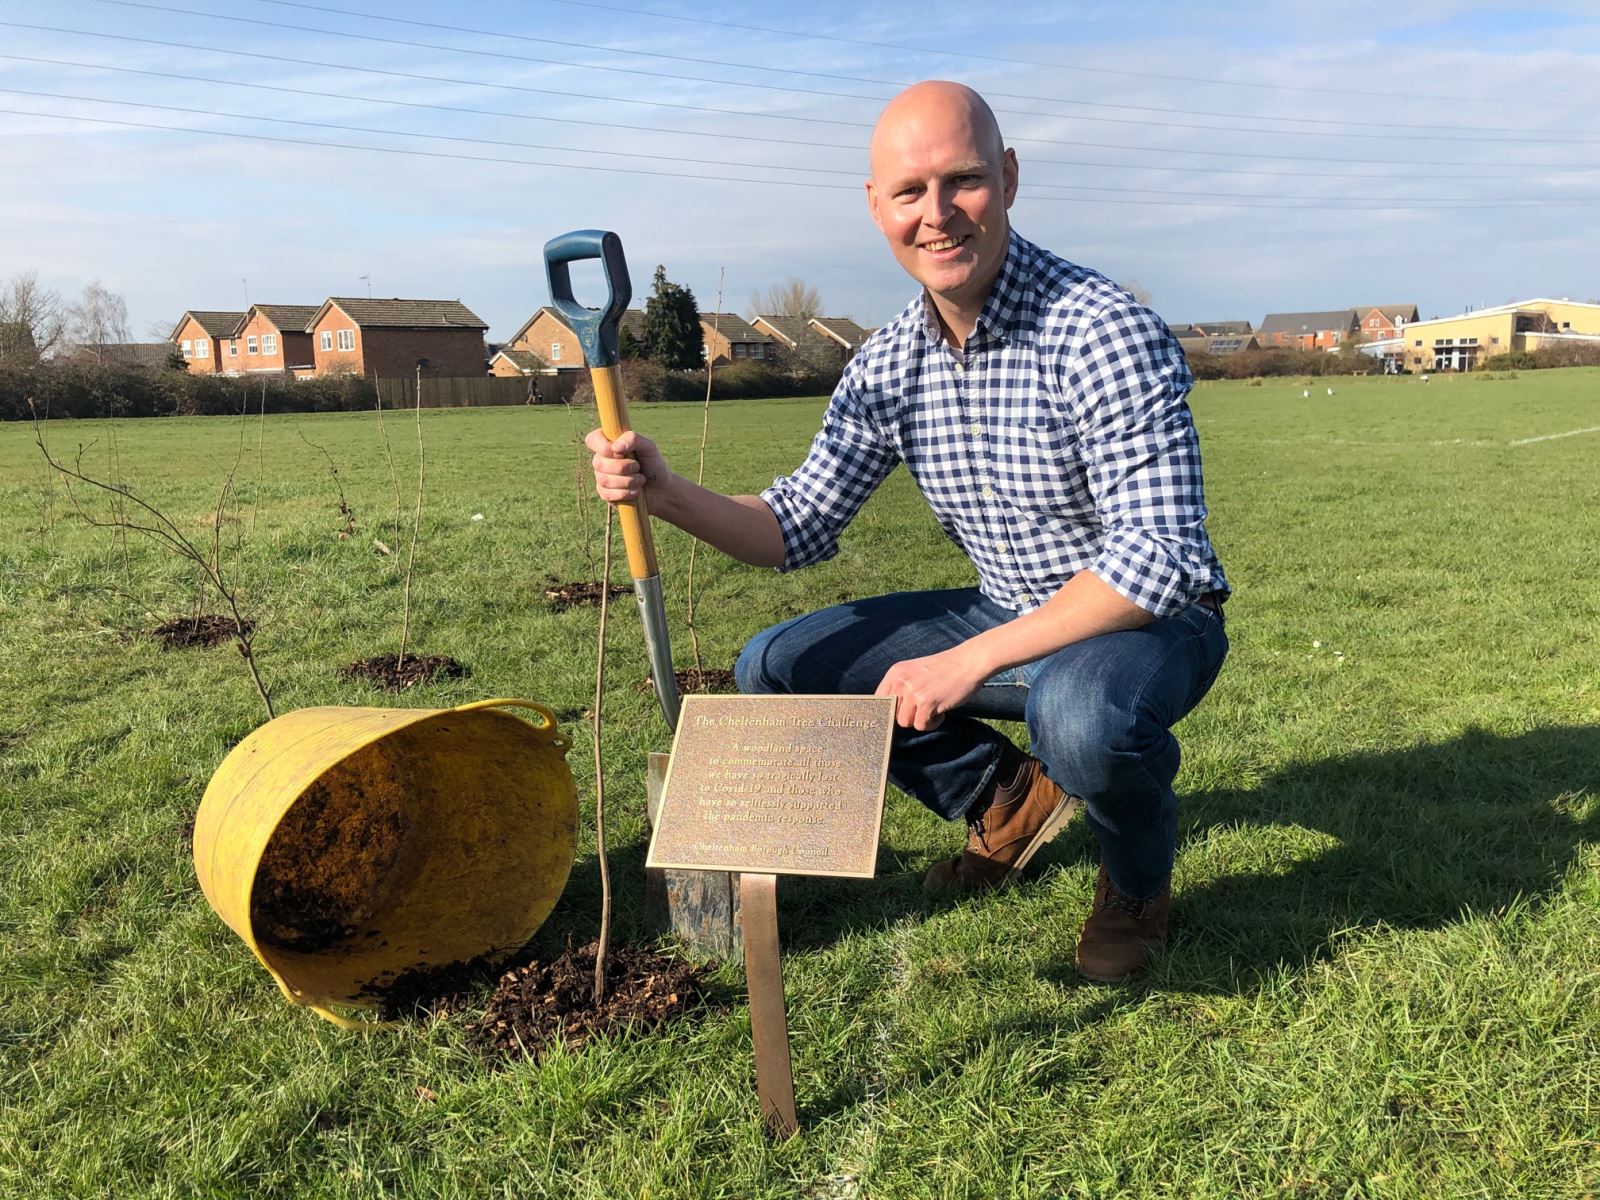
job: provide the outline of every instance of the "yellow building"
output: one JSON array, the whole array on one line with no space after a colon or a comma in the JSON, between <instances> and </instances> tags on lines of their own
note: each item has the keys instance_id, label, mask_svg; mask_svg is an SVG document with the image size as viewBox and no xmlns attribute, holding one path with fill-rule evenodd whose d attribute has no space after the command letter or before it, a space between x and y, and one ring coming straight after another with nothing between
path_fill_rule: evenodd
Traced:
<instances>
[{"instance_id":1,"label":"yellow building","mask_svg":"<svg viewBox=\"0 0 1600 1200\"><path fill-rule=\"evenodd\" d=\"M1366 352L1410 371L1471 370L1485 359L1508 352L1531 351L1573 343L1600 344L1600 304L1563 300L1535 299L1404 325L1394 338L1361 347Z\"/></svg>"}]
</instances>

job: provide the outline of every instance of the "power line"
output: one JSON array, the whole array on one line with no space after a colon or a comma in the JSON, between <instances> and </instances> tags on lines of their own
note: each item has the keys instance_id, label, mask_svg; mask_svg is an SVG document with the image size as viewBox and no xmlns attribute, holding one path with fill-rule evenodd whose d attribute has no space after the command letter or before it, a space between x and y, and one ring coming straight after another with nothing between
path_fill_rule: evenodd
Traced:
<instances>
[{"instance_id":1,"label":"power line","mask_svg":"<svg viewBox=\"0 0 1600 1200\"><path fill-rule=\"evenodd\" d=\"M0 53L0 59L29 63L126 74L384 106L598 128L831 150L860 155L860 146L799 139L608 122L359 95L106 64L16 54ZM1233 175L1281 179L1312 178L1395 181L1394 175L1369 172L1264 171L1214 166L1194 166L1053 159L1027 155L1025 165L1052 165L1077 168ZM1508 173L1462 173L1420 177L1419 181L1526 179L1526 172ZM1541 172L1548 175L1596 174L1596 167L1545 167Z\"/></svg>"},{"instance_id":2,"label":"power line","mask_svg":"<svg viewBox=\"0 0 1600 1200\"><path fill-rule=\"evenodd\" d=\"M665 20L858 46L1003 64L1068 70L1086 73L1173 82L1316 94L1441 101L1455 103L1504 103L1504 96L1482 97L1380 91L1372 89L1344 89L1232 80L1092 66L1056 61L1024 59L853 38L801 30L792 30L705 18L689 17L585 0L545 0L551 3L592 10L614 12ZM1528 98L1525 102L1574 109L1581 106L1575 102L1545 98Z\"/></svg>"},{"instance_id":3,"label":"power line","mask_svg":"<svg viewBox=\"0 0 1600 1200\"><path fill-rule=\"evenodd\" d=\"M5 87L0 86L0 93L79 102L139 108L201 116L445 142L561 152L619 158L688 163L712 166L758 169L840 177L859 178L856 172L806 166L695 158L672 155L612 151L589 148L379 128L331 122L275 117L184 106ZM1169 190L1098 185L1031 183L1024 185L1030 194L1037 190L1119 194L1157 195L1182 198L1218 198L1234 200L1270 200L1343 203L1358 210L1364 208L1369 197L1318 196L1185 190L1175 193ZM1466 207L1539 205L1545 203L1543 198L1500 197L1465 200L1459 197L1395 197L1409 205ZM1580 197L1573 202L1600 203L1600 197Z\"/></svg>"},{"instance_id":4,"label":"power line","mask_svg":"<svg viewBox=\"0 0 1600 1200\"><path fill-rule=\"evenodd\" d=\"M541 36L536 37L502 29L488 29L418 20L360 10L305 3L300 0L254 0L260 4L467 35L498 38L529 43L751 71L859 83L903 89L916 81L877 78L677 54ZM986 87L982 90L985 97L1184 116L1283 122L1318 125L1348 125L1361 123L1354 120L1209 111L1055 96L1042 96L998 91ZM1391 129L1493 133L1543 133L1547 130L1501 126L1407 123L1385 119L1383 123Z\"/></svg>"},{"instance_id":5,"label":"power line","mask_svg":"<svg viewBox=\"0 0 1600 1200\"><path fill-rule=\"evenodd\" d=\"M657 101L641 100L401 71L150 38L0 20L0 26L195 51L403 79L575 99L593 100L812 124L826 124L869 129L869 123L771 113L759 113ZM1203 150L1190 147L1141 147L1073 140L1020 137L1008 139L1020 143L1145 153L1157 150L1164 154L1182 154L1215 158L1402 166L1407 167L1479 167L1482 162L1451 160L1347 158L1286 153ZM1516 165L1524 168L1560 170L1563 163L1525 162Z\"/></svg>"},{"instance_id":6,"label":"power line","mask_svg":"<svg viewBox=\"0 0 1600 1200\"><path fill-rule=\"evenodd\" d=\"M706 182L727 182L854 192L858 189L849 185L661 171L643 168L598 166L399 148L170 125L67 114L0 108L0 114L212 137L423 158L644 176ZM1540 209L1596 206L1600 200L1568 201L1527 201L1424 204L1350 204L1212 203L1193 204L1180 200L1151 200L1121 199L1110 201L1064 196L1035 197L1053 203L1114 203L1120 206L1144 206L1208 209L1363 212L1423 212L1444 209Z\"/></svg>"},{"instance_id":7,"label":"power line","mask_svg":"<svg viewBox=\"0 0 1600 1200\"><path fill-rule=\"evenodd\" d=\"M731 81L637 68L584 63L470 47L460 47L189 9L134 0L91 0L98 4L201 18L406 48L590 71L598 71L678 82L701 83L798 95L855 101L884 101L890 98L744 81ZM1494 144L1502 143L1587 144L1600 140L1600 136L1589 134L1543 135L1544 131L1526 131L1522 137L1462 136L1445 133L1344 132L1314 129L1293 130L1249 128L1085 114L1054 113L998 108L997 113L1010 116L1060 118L1154 128L1257 135L1336 138L1383 141L1404 140L1449 141ZM1246 117L1257 121L1281 118ZM1031 98L1044 103L1056 102L1044 98ZM745 112L752 117L768 115Z\"/></svg>"}]
</instances>

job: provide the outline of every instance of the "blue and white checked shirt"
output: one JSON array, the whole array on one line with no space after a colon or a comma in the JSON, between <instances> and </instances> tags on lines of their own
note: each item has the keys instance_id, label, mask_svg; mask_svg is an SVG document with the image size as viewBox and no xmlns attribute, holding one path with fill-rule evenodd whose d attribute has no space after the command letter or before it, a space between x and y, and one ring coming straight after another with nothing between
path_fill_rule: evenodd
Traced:
<instances>
[{"instance_id":1,"label":"blue and white checked shirt","mask_svg":"<svg viewBox=\"0 0 1600 1200\"><path fill-rule=\"evenodd\" d=\"M976 565L983 594L1002 606L1021 613L1038 607L1078 571L1088 569L1133 603L1160 617L1175 614L1206 593L1228 589L1207 535L1199 445L1185 397L1193 381L1180 347L1162 320L1102 275L1054 256L1012 232L1004 265L960 357L943 342L925 293L872 337L847 366L804 463L761 494L781 525L786 572L836 555L839 534L898 463L904 462L945 532Z\"/></svg>"}]
</instances>

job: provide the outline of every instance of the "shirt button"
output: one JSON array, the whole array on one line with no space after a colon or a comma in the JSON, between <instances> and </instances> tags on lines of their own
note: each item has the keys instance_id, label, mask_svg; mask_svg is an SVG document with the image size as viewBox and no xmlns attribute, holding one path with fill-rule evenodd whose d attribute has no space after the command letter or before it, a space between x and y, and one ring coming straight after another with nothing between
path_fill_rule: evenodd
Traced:
<instances>
[{"instance_id":1,"label":"shirt button","mask_svg":"<svg viewBox=\"0 0 1600 1200\"><path fill-rule=\"evenodd\" d=\"M983 486L981 493L983 497L988 498L993 497L993 492L992 488L988 486Z\"/></svg>"},{"instance_id":2,"label":"shirt button","mask_svg":"<svg viewBox=\"0 0 1600 1200\"><path fill-rule=\"evenodd\" d=\"M1005 553L1006 548L1004 543L999 541L993 542L993 547L996 552Z\"/></svg>"},{"instance_id":3,"label":"shirt button","mask_svg":"<svg viewBox=\"0 0 1600 1200\"><path fill-rule=\"evenodd\" d=\"M957 375L964 375L964 365L960 362L956 362L953 367Z\"/></svg>"},{"instance_id":4,"label":"shirt button","mask_svg":"<svg viewBox=\"0 0 1600 1200\"><path fill-rule=\"evenodd\" d=\"M978 423L974 423L969 426L969 432L972 436L976 437L981 435L981 425Z\"/></svg>"},{"instance_id":5,"label":"shirt button","mask_svg":"<svg viewBox=\"0 0 1600 1200\"><path fill-rule=\"evenodd\" d=\"M1022 603L1030 603L1034 600L1031 594L1023 593L1019 593L1018 600Z\"/></svg>"}]
</instances>

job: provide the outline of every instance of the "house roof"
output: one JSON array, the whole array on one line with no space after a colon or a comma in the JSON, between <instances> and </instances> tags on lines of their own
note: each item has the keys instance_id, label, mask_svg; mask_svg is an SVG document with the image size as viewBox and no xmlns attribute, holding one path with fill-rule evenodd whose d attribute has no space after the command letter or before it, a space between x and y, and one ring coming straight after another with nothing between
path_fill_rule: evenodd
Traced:
<instances>
[{"instance_id":1,"label":"house roof","mask_svg":"<svg viewBox=\"0 0 1600 1200\"><path fill-rule=\"evenodd\" d=\"M458 300L384 299L329 297L306 324L308 331L321 321L328 308L336 306L358 326L365 328L448 329L452 328L486 330L488 325Z\"/></svg>"},{"instance_id":2,"label":"house roof","mask_svg":"<svg viewBox=\"0 0 1600 1200\"><path fill-rule=\"evenodd\" d=\"M536 310L504 343L509 346L523 337L531 326L542 316L547 315L564 328L570 328L553 306L545 305ZM642 336L644 315L643 310L631 308L625 310L619 321L619 327L627 331L636 339Z\"/></svg>"},{"instance_id":3,"label":"house roof","mask_svg":"<svg viewBox=\"0 0 1600 1200\"><path fill-rule=\"evenodd\" d=\"M251 313L258 312L280 331L293 332L304 332L320 311L320 307L313 305L282 305L254 304L242 317L229 336L237 336L249 321Z\"/></svg>"},{"instance_id":4,"label":"house roof","mask_svg":"<svg viewBox=\"0 0 1600 1200\"><path fill-rule=\"evenodd\" d=\"M1251 334L1253 330L1251 324L1248 320L1227 320L1223 321L1202 321L1193 323L1192 327L1214 336L1241 336Z\"/></svg>"},{"instance_id":5,"label":"house roof","mask_svg":"<svg viewBox=\"0 0 1600 1200\"><path fill-rule=\"evenodd\" d=\"M230 336L247 314L235 311L187 310L178 321L169 340L177 341L177 334L187 320L192 320L213 338L225 338Z\"/></svg>"},{"instance_id":6,"label":"house roof","mask_svg":"<svg viewBox=\"0 0 1600 1200\"><path fill-rule=\"evenodd\" d=\"M175 351L171 342L150 343L108 343L97 346L87 345L76 346L67 354L68 361L91 362L136 368L165 368Z\"/></svg>"},{"instance_id":7,"label":"house roof","mask_svg":"<svg viewBox=\"0 0 1600 1200\"><path fill-rule=\"evenodd\" d=\"M731 343L770 343L772 339L752 326L737 314L729 313L701 312L700 319L702 326L708 331L714 329Z\"/></svg>"},{"instance_id":8,"label":"house roof","mask_svg":"<svg viewBox=\"0 0 1600 1200\"><path fill-rule=\"evenodd\" d=\"M1415 322L1419 317L1418 307L1414 304L1371 304L1355 308L1351 310L1358 318L1364 316L1375 309L1384 315L1392 324L1402 319L1406 322Z\"/></svg>"},{"instance_id":9,"label":"house roof","mask_svg":"<svg viewBox=\"0 0 1600 1200\"><path fill-rule=\"evenodd\" d=\"M751 326L761 332L765 332L792 349L809 336L806 321L798 316L789 316L774 314L759 314Z\"/></svg>"},{"instance_id":10,"label":"house roof","mask_svg":"<svg viewBox=\"0 0 1600 1200\"><path fill-rule=\"evenodd\" d=\"M541 371L545 365L540 357L529 351L517 350L502 348L489 359L491 364L500 358L504 358L515 366L524 374L532 374Z\"/></svg>"},{"instance_id":11,"label":"house roof","mask_svg":"<svg viewBox=\"0 0 1600 1200\"><path fill-rule=\"evenodd\" d=\"M861 346L869 336L864 329L848 318L838 317L817 317L809 322L810 326L818 329L852 350Z\"/></svg>"},{"instance_id":12,"label":"house roof","mask_svg":"<svg viewBox=\"0 0 1600 1200\"><path fill-rule=\"evenodd\" d=\"M1283 333L1292 334L1312 334L1323 331L1348 329L1355 319L1349 309L1326 311L1267 314L1256 332L1263 334Z\"/></svg>"}]
</instances>

